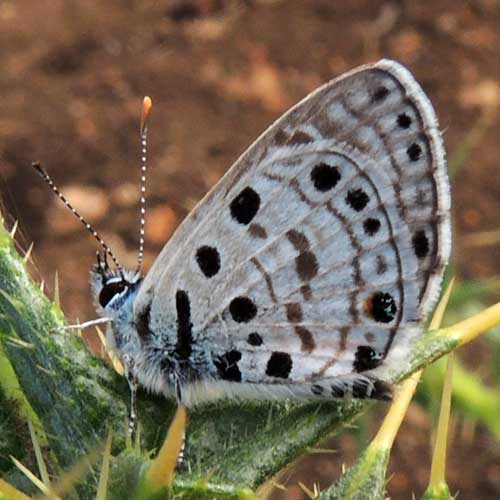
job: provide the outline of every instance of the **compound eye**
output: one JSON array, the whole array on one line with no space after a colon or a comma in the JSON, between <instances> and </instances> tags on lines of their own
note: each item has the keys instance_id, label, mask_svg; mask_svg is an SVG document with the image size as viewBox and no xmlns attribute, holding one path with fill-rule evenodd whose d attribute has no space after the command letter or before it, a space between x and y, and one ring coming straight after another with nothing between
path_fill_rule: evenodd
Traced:
<instances>
[{"instance_id":1,"label":"compound eye","mask_svg":"<svg viewBox=\"0 0 500 500\"><path fill-rule=\"evenodd\" d=\"M115 282L104 284L100 292L99 297L99 301L100 305L104 308L114 297L124 291L126 287L126 283L122 281L117 281L119 282Z\"/></svg>"}]
</instances>

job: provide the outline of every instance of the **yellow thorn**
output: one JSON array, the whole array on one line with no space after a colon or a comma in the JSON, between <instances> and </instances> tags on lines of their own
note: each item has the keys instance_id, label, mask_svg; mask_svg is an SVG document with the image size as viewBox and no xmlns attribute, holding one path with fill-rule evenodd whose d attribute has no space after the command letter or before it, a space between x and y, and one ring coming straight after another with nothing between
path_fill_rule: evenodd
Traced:
<instances>
[{"instance_id":1,"label":"yellow thorn","mask_svg":"<svg viewBox=\"0 0 500 500\"><path fill-rule=\"evenodd\" d=\"M28 349L35 349L35 345L18 338L11 336L10 336L7 341L9 344Z\"/></svg>"},{"instance_id":2,"label":"yellow thorn","mask_svg":"<svg viewBox=\"0 0 500 500\"><path fill-rule=\"evenodd\" d=\"M103 349L103 353L105 352L109 357L112 363L114 370L120 375L124 376L125 372L123 364L113 351L108 349L105 337L101 329L96 326L97 333Z\"/></svg>"},{"instance_id":3,"label":"yellow thorn","mask_svg":"<svg viewBox=\"0 0 500 500\"><path fill-rule=\"evenodd\" d=\"M187 418L187 414L185 406L180 404L171 423L165 440L156 458L150 466L146 474L146 484L156 490L166 487L170 487L173 481L174 472L180 452L184 443Z\"/></svg>"},{"instance_id":4,"label":"yellow thorn","mask_svg":"<svg viewBox=\"0 0 500 500\"><path fill-rule=\"evenodd\" d=\"M38 500L54 500L62 497L66 497L70 491L74 488L74 485L80 481L83 476L87 474L92 466L98 459L102 452L102 446L91 451L68 470L64 472L57 482L52 487L50 493L43 496Z\"/></svg>"},{"instance_id":5,"label":"yellow thorn","mask_svg":"<svg viewBox=\"0 0 500 500\"><path fill-rule=\"evenodd\" d=\"M18 227L18 220L16 220L12 228L9 233L10 237L13 238L14 238L15 235Z\"/></svg>"},{"instance_id":6,"label":"yellow thorn","mask_svg":"<svg viewBox=\"0 0 500 500\"><path fill-rule=\"evenodd\" d=\"M10 456L11 460L13 461L15 466L38 488L41 492L47 495L51 493L50 488L46 485L37 477L26 467L19 461L12 456Z\"/></svg>"},{"instance_id":7,"label":"yellow thorn","mask_svg":"<svg viewBox=\"0 0 500 500\"><path fill-rule=\"evenodd\" d=\"M82 330L81 328L77 328L73 330L71 330L75 332L77 336L81 338L82 336ZM78 317L76 319L76 323L74 324L79 325L80 323L80 321Z\"/></svg>"},{"instance_id":8,"label":"yellow thorn","mask_svg":"<svg viewBox=\"0 0 500 500\"><path fill-rule=\"evenodd\" d=\"M111 454L112 435L111 431L108 434L106 442L104 451L100 477L99 479L98 488L96 495L96 500L105 500L107 496L107 491L108 485Z\"/></svg>"},{"instance_id":9,"label":"yellow thorn","mask_svg":"<svg viewBox=\"0 0 500 500\"><path fill-rule=\"evenodd\" d=\"M54 277L54 293L53 302L59 309L60 307L60 293L59 284L58 273L56 270Z\"/></svg>"},{"instance_id":10,"label":"yellow thorn","mask_svg":"<svg viewBox=\"0 0 500 500\"><path fill-rule=\"evenodd\" d=\"M454 358L453 353L449 353L447 361L447 366L443 389L436 439L434 447L429 484L429 488L435 488L445 483L446 457L448 432L451 407L451 401L453 385L453 362Z\"/></svg>"},{"instance_id":11,"label":"yellow thorn","mask_svg":"<svg viewBox=\"0 0 500 500\"><path fill-rule=\"evenodd\" d=\"M104 357L108 350L107 349L105 337L101 329L97 326L96 325L96 330L101 346L100 353L101 351L101 356Z\"/></svg>"},{"instance_id":12,"label":"yellow thorn","mask_svg":"<svg viewBox=\"0 0 500 500\"><path fill-rule=\"evenodd\" d=\"M43 294L44 292L44 280L42 280L40 284L40 290Z\"/></svg>"},{"instance_id":13,"label":"yellow thorn","mask_svg":"<svg viewBox=\"0 0 500 500\"><path fill-rule=\"evenodd\" d=\"M32 251L34 246L34 240L30 245L25 254L23 258L24 263L27 263L29 260L31 256Z\"/></svg>"},{"instance_id":14,"label":"yellow thorn","mask_svg":"<svg viewBox=\"0 0 500 500\"><path fill-rule=\"evenodd\" d=\"M442 322L447 305L449 301L454 284L455 280L455 276L450 281L434 312L432 319L429 325L429 330L434 330L439 328Z\"/></svg>"},{"instance_id":15,"label":"yellow thorn","mask_svg":"<svg viewBox=\"0 0 500 500\"><path fill-rule=\"evenodd\" d=\"M287 491L286 485L277 482L284 474L282 473L288 469L285 468L272 478L266 481L259 487L255 493L255 498L259 500L269 500L275 492L273 491L276 489L283 491Z\"/></svg>"},{"instance_id":16,"label":"yellow thorn","mask_svg":"<svg viewBox=\"0 0 500 500\"><path fill-rule=\"evenodd\" d=\"M0 479L0 498L3 498L4 494L7 499L12 500L30 500L30 497L29 497L2 479Z\"/></svg>"},{"instance_id":17,"label":"yellow thorn","mask_svg":"<svg viewBox=\"0 0 500 500\"><path fill-rule=\"evenodd\" d=\"M310 499L313 500L317 498L319 494L319 490L316 483L313 486L313 490L310 490L306 485L299 481L298 484L299 486Z\"/></svg>"},{"instance_id":18,"label":"yellow thorn","mask_svg":"<svg viewBox=\"0 0 500 500\"><path fill-rule=\"evenodd\" d=\"M465 320L443 329L439 333L443 336L447 336L459 342L459 345L463 345L473 340L481 334L500 324L500 302L494 305Z\"/></svg>"},{"instance_id":19,"label":"yellow thorn","mask_svg":"<svg viewBox=\"0 0 500 500\"><path fill-rule=\"evenodd\" d=\"M31 420L28 419L28 426L32 442L39 471L42 481L49 489L51 486L50 478L48 472L37 435Z\"/></svg>"}]
</instances>

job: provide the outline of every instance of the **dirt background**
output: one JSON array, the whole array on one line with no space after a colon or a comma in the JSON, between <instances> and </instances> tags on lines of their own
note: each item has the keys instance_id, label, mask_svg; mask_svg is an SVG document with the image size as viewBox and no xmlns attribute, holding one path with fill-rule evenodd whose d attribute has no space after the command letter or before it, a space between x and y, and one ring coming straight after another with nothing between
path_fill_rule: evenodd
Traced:
<instances>
[{"instance_id":1,"label":"dirt background","mask_svg":"<svg viewBox=\"0 0 500 500\"><path fill-rule=\"evenodd\" d=\"M500 127L497 111L500 94L500 2L494 0L352 1L244 1L202 0L194 1L110 0L106 2L55 0L1 0L0 5L0 187L4 214L9 224L16 218L20 225L19 246L25 249L34 240L34 271L37 279L44 279L50 296L55 270L59 273L62 303L70 320L94 318L87 282L89 268L94 261L96 245L29 167L32 161L41 161L66 195L97 228L124 265L135 266L137 246L137 221L139 137L139 113L142 96L151 95L154 101L149 138L148 211L146 269L186 214L249 144L286 109L323 82L355 66L384 57L396 58L410 68L435 104L454 171L461 167L453 179L454 252L458 278L483 279L498 275L499 240L475 247L473 232L498 230L500 207L499 145ZM481 427L467 433L459 426L452 432L448 479L453 491L459 491L462 499L491 499L500 497L500 456L498 442ZM406 499L422 494L428 479L431 451L431 424L429 416L414 404L397 440L391 461L388 489L391 498ZM336 452L307 458L297 473L287 476L288 493L277 493L276 498L307 498L296 484L299 479L311 488L315 481L324 487L340 474L341 463L351 464L361 449L351 433L328 443ZM481 342L467 350L470 367L479 369Z\"/></svg>"}]
</instances>

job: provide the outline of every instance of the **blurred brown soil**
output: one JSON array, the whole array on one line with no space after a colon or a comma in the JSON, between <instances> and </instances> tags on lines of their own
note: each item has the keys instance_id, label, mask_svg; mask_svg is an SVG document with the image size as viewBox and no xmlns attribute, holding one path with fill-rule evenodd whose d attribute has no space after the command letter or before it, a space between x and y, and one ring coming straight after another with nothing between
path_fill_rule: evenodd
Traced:
<instances>
[{"instance_id":1,"label":"blurred brown soil","mask_svg":"<svg viewBox=\"0 0 500 500\"><path fill-rule=\"evenodd\" d=\"M89 267L94 262L96 245L28 166L34 160L42 162L72 202L92 221L125 265L134 266L137 252L139 127L140 101L147 94L155 101L150 129L146 265L150 265L166 241L191 208L222 175L243 150L281 113L321 83L352 67L384 57L396 58L410 68L435 104L451 160L461 151L467 159L452 181L456 271L459 277L476 280L497 276L499 257L498 233L491 243L474 247L477 231L498 230L500 207L499 145L500 125L497 112L500 95L500 2L493 0L458 2L453 0L409 1L243 1L203 0L193 1L111 0L107 2L51 0L5 0L0 3L0 187L4 212L8 220L19 219L21 231L19 243L24 249L34 240L34 271L38 279L45 279L50 296L54 273L58 270L63 306L70 320L94 318L87 284ZM483 428L476 429L470 439L458 424L451 440L449 483L461 498L498 499L500 490L500 446ZM392 498L407 499L422 493L429 475L431 428L428 415L413 405L393 451L388 488ZM289 493L277 493L276 498L306 498L296 483L301 479L310 489L315 481L325 486L339 475L342 463L351 464L359 450L350 433L329 442L335 453L311 456L288 479ZM466 350L470 360L482 359L480 341Z\"/></svg>"}]
</instances>

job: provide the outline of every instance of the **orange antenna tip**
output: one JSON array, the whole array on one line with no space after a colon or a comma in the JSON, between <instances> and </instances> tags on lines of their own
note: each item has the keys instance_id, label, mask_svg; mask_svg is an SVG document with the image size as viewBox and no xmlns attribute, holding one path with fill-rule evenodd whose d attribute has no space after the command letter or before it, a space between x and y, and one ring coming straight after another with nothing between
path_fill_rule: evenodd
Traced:
<instances>
[{"instance_id":1,"label":"orange antenna tip","mask_svg":"<svg viewBox=\"0 0 500 500\"><path fill-rule=\"evenodd\" d=\"M150 113L152 106L152 101L150 97L149 96L145 96L143 100L143 103L141 117L141 135L145 133L147 128L147 123Z\"/></svg>"}]
</instances>

